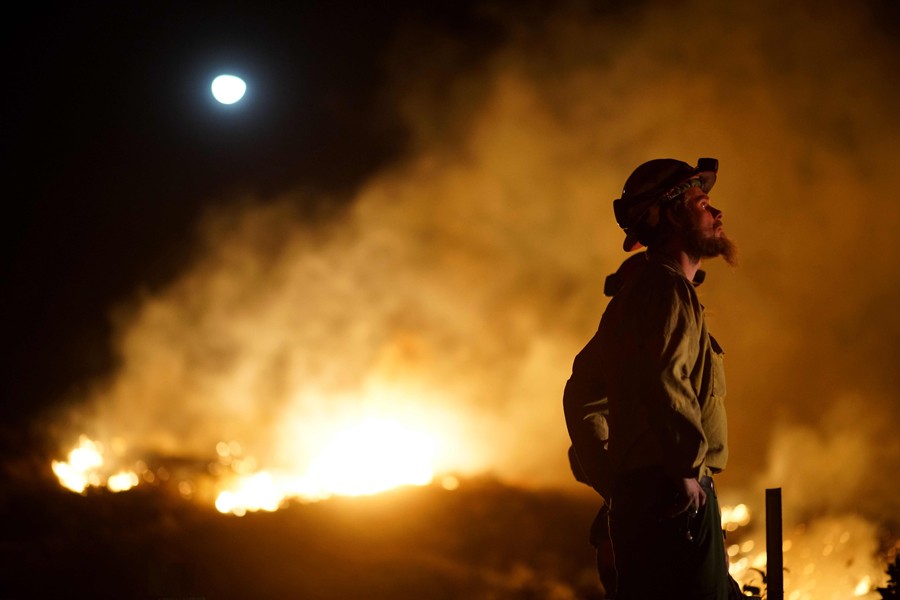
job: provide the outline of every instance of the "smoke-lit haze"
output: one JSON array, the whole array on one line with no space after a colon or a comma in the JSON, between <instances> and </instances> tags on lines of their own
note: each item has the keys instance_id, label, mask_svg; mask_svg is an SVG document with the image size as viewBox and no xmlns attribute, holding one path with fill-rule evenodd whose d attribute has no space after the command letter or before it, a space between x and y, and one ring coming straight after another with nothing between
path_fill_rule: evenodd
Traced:
<instances>
[{"instance_id":1,"label":"smoke-lit haze","mask_svg":"<svg viewBox=\"0 0 900 600\"><path fill-rule=\"evenodd\" d=\"M699 0L665 8L647 6L609 15L575 2L551 15L493 14L506 39L489 55L472 59L462 38L401 30L387 57L383 101L400 107L410 134L408 155L368 179L343 212L311 221L297 207L309 200L305 192L286 190L275 198L250 198L236 207L211 210L198 226L196 257L173 282L156 293L140 293L114 311L119 366L109 378L96 382L68 418L61 450L83 433L106 442L120 436L135 452L210 457L219 441L235 440L266 469L302 467L328 424L350 413L389 414L443 433L436 461L440 470L496 473L507 481L571 486L560 395L575 354L592 334L604 307L602 280L625 257L610 205L632 168L649 157L720 158L719 180L711 195L741 253L739 269L711 261L701 293L712 329L726 350L732 459L722 483L724 497L760 504L764 487L784 486L785 512L798 517L859 512L871 522L891 521L900 513L900 493L892 475L900 469L897 356L900 331L900 266L897 259L900 122L896 105L897 42L879 33L873 16L861 8L763 2L734 6Z\"/></svg>"}]
</instances>

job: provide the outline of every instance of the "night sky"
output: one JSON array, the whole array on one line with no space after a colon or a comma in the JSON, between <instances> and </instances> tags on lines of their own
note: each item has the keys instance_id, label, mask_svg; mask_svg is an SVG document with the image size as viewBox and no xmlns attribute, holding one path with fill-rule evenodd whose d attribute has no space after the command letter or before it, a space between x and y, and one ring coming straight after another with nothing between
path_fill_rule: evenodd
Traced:
<instances>
[{"instance_id":1,"label":"night sky","mask_svg":"<svg viewBox=\"0 0 900 600\"><path fill-rule=\"evenodd\" d=\"M473 59L500 34L472 13L470 3L433 3L397 2L382 6L354 2L298 3L270 7L257 3L223 2L219 3L78 3L30 7L6 21L4 39L4 70L7 74L4 135L7 211L3 272L4 339L15 341L4 366L4 421L31 418L72 386L110 369L109 306L130 296L138 286L153 289L171 279L189 255L192 225L204 209L234 202L249 190L264 200L280 190L299 185L329 197L302 207L312 215L340 209L367 174L406 151L404 126L379 94L386 67L382 58L399 24L420 22L471 40ZM229 107L218 105L209 95L209 81L222 71L245 76L251 89L242 103Z\"/></svg>"}]
</instances>

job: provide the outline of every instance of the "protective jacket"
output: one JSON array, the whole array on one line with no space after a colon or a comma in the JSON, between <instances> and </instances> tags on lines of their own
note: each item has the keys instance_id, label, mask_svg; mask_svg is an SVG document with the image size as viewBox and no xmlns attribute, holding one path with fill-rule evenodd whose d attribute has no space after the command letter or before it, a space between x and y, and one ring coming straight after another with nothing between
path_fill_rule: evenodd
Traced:
<instances>
[{"instance_id":1,"label":"protective jacket","mask_svg":"<svg viewBox=\"0 0 900 600\"><path fill-rule=\"evenodd\" d=\"M577 459L588 482L607 499L613 479L620 473L650 467L661 467L674 478L697 477L722 471L728 459L723 352L707 329L704 312L693 285L684 275L677 263L666 257L649 255L644 267L629 277L609 303L595 336L576 357L564 397L565 414Z\"/></svg>"}]
</instances>

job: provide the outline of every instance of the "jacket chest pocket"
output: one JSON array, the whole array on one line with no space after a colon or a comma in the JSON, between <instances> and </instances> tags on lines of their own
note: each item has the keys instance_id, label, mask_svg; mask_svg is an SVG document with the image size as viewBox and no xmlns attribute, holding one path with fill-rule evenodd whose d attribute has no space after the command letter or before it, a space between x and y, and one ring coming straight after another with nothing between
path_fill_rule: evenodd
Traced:
<instances>
[{"instance_id":1,"label":"jacket chest pocket","mask_svg":"<svg viewBox=\"0 0 900 600\"><path fill-rule=\"evenodd\" d=\"M724 362L724 351L712 335L709 336L711 347L711 364L712 368L711 387L711 396L718 398L724 398L726 394L726 384Z\"/></svg>"}]
</instances>

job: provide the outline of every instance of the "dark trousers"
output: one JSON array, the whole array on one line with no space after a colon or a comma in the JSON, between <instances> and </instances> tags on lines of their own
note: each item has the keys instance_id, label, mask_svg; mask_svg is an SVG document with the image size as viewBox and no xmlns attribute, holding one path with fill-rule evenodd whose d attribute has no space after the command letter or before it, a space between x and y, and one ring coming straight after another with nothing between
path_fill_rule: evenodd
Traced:
<instances>
[{"instance_id":1,"label":"dark trousers","mask_svg":"<svg viewBox=\"0 0 900 600\"><path fill-rule=\"evenodd\" d=\"M663 516L676 502L677 486L659 470L647 469L625 474L620 480L611 500L610 531L618 576L616 600L727 600L729 584L719 508L712 480L706 476L700 482L707 495L706 503L694 518L684 514L673 517Z\"/></svg>"}]
</instances>

